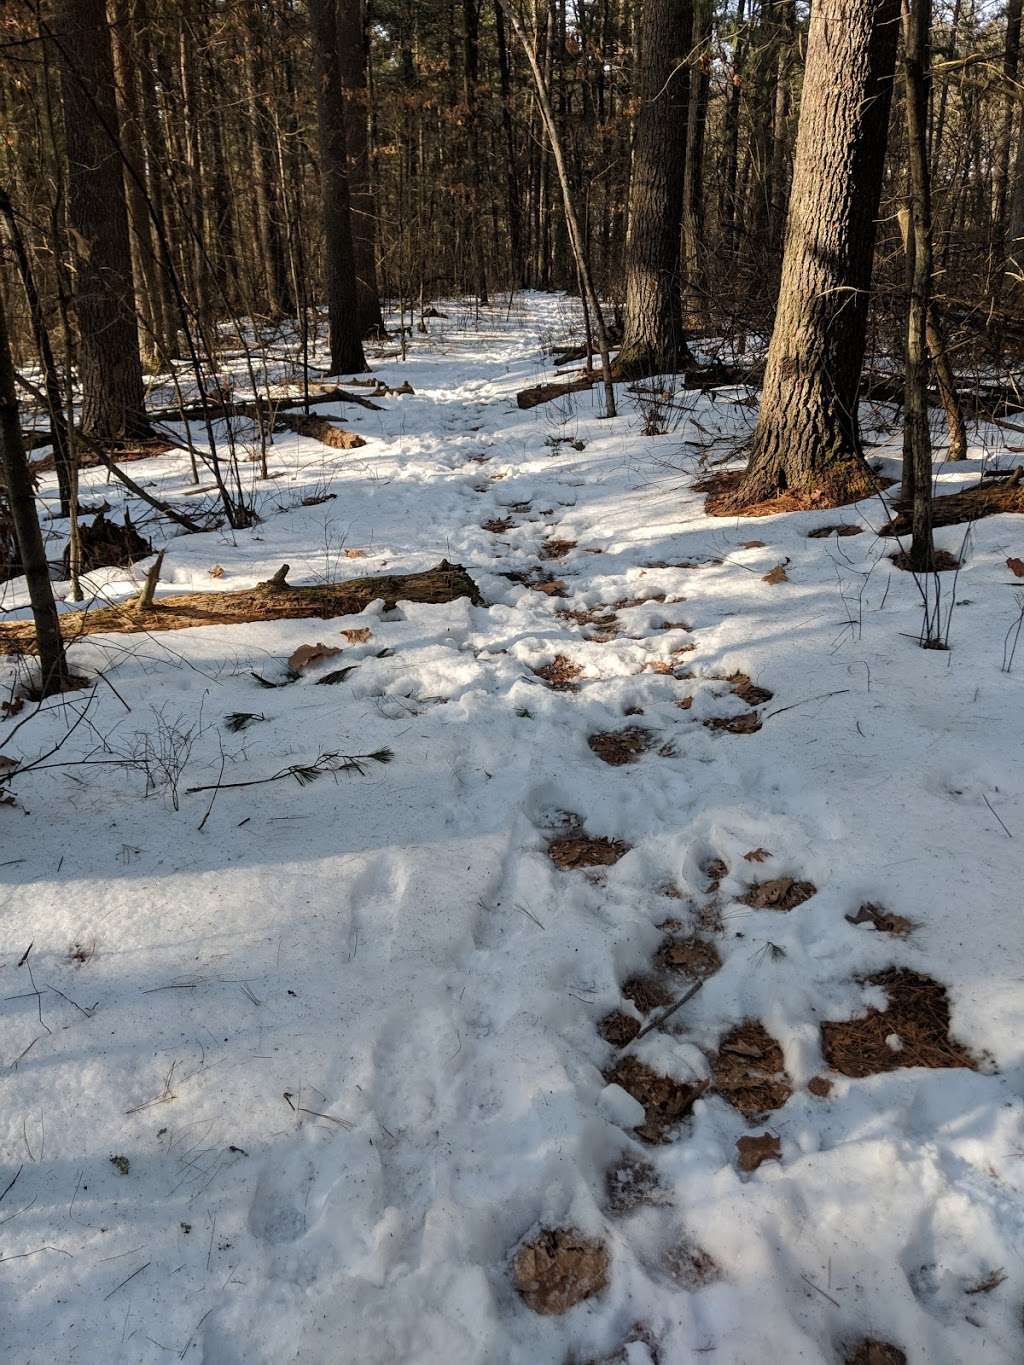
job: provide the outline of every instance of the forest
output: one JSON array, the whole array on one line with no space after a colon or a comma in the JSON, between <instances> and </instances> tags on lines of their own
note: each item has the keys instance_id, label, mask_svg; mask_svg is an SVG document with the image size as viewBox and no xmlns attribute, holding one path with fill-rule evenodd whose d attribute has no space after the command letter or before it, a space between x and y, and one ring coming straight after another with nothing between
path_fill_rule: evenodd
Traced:
<instances>
[{"instance_id":1,"label":"forest","mask_svg":"<svg viewBox=\"0 0 1024 1365\"><path fill-rule=\"evenodd\" d=\"M746 1365L767 1356L817 1365L1013 1365L1024 1357L1024 999L1017 843L1024 821L1024 79L1021 0L6 0L0 11L0 1304L10 1360L225 1365Z\"/></svg>"}]
</instances>

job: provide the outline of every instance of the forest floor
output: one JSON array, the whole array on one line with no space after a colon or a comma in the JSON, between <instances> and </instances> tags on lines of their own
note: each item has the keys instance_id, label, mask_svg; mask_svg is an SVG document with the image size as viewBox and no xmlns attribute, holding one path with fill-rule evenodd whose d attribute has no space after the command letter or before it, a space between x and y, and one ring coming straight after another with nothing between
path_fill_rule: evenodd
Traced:
<instances>
[{"instance_id":1,"label":"forest floor","mask_svg":"<svg viewBox=\"0 0 1024 1365\"><path fill-rule=\"evenodd\" d=\"M10 784L15 804L0 806L0 1303L4 1359L14 1364L194 1361L209 1365L529 1365L899 1361L864 1342L891 1343L914 1365L1008 1365L1024 1356L1024 931L1022 925L1024 645L1004 672L1004 641L1021 608L1008 558L1024 556L1024 520L1004 515L938 533L964 567L941 578L950 650L920 649L921 601L914 578L891 565L882 498L837 510L738 520L709 519L692 484L700 454L722 455L748 430L755 412L744 392L688 393L674 432L649 438L624 387L620 419L602 421L596 392L520 413L515 391L550 375L541 340L565 330L566 301L529 295L519 310L452 315L373 372L415 393L379 399L382 410L319 405L368 442L348 452L286 434L273 447L253 529L169 538L158 595L253 588L288 561L294 585L463 564L486 602L372 604L344 619L272 620L82 639L70 658L97 686L0 721L0 753L17 763L60 751ZM393 759L313 780L188 792L387 748ZM188 457L179 451L131 464L132 477L188 508ZM89 574L88 590L109 605L138 593L148 562ZM124 511L119 486L89 470L81 500ZM966 464L942 468L941 492L976 479L988 430ZM641 1040L619 1047L701 979L701 991ZM0 590L6 622L27 616L15 582ZM294 650L321 643L330 649L293 674ZM872 451L892 473L899 438ZM23 665L0 660L4 698Z\"/></svg>"}]
</instances>

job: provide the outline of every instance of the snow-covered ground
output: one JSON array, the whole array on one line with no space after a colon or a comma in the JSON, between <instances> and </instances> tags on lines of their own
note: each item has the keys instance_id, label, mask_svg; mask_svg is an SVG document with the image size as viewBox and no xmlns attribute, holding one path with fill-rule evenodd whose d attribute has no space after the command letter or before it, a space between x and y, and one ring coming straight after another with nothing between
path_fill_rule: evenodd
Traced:
<instances>
[{"instance_id":1,"label":"snow-covered ground","mask_svg":"<svg viewBox=\"0 0 1024 1365\"><path fill-rule=\"evenodd\" d=\"M288 561L294 583L463 563L489 604L373 606L357 617L99 637L73 647L74 664L107 680L31 718L0 719L0 753L19 761L45 753L86 713L51 765L15 781L16 806L0 806L0 1356L13 1364L200 1361L207 1365L549 1365L609 1359L644 1365L843 1362L864 1337L898 1345L914 1365L999 1365L1024 1359L1024 932L1022 926L1024 648L1003 672L1004 638L1020 610L1006 558L1024 554L1024 521L1001 515L975 525L956 584L949 653L918 648L921 608L914 580L889 564L882 503L746 521L710 520L690 483L699 449L750 424L753 408L698 394L676 433L648 438L626 393L616 422L602 421L596 394L520 413L513 395L545 373L539 337L560 327L566 302L533 296L520 314L445 321L375 373L416 393L382 400L383 411L321 406L368 439L364 449L337 453L308 438L278 437L254 529L170 538L160 592L251 587ZM666 1077L705 1079L723 1035L754 1019L780 1044L792 1097L751 1123L712 1086L662 1145L639 1139L640 1105L604 1080L616 1056L596 1026L612 1010L640 1017L620 988L655 965L667 933L712 942L722 965L671 1021L628 1049ZM911 1067L853 1079L826 1065L820 1025L886 1007L885 992L861 978L906 967L948 987L952 1038L978 1058L978 1070ZM524 1240L561 1227L601 1241L609 1254L606 1288L561 1316L537 1316L517 1294L512 1261ZM361 755L385 745L394 761L363 773L189 795L186 787L263 777L333 749ZM546 852L569 813L586 832L631 846L613 866L561 869ZM609 1205L608 1178L633 1156L656 1168L656 1196L624 1212ZM187 507L188 457L178 452L131 466L132 475ZM757 731L733 734L703 724L750 711L723 680L739 670L770 693ZM788 877L813 883L817 893L787 913L743 903L754 883ZM587 744L592 735L630 727L649 732L637 762L609 767ZM279 681L296 646L320 641L343 650L285 688L263 690L251 671ZM739 1170L738 1137L776 1134L782 1159ZM868 902L913 921L904 938L846 920ZM111 601L136 591L147 562L88 578ZM554 690L532 672L562 655L581 669L577 690ZM502 576L539 565L565 583L560 598ZM117 486L90 470L82 501L122 506ZM811 528L844 522L865 528L857 537L807 538ZM237 734L223 724L235 711L261 716ZM351 663L345 682L320 688L317 677ZM541 560L545 541L572 541L562 558ZM26 614L7 584L3 620ZM943 472L946 488L972 473L966 464ZM604 608L614 624L565 616ZM937 538L959 553L962 526ZM674 997L690 983L661 972Z\"/></svg>"}]
</instances>

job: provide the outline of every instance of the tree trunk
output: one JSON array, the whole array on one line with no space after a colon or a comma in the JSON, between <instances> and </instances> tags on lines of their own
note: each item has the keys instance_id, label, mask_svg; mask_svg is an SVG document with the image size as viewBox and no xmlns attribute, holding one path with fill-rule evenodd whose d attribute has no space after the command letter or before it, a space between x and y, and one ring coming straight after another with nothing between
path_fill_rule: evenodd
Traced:
<instances>
[{"instance_id":1,"label":"tree trunk","mask_svg":"<svg viewBox=\"0 0 1024 1365\"><path fill-rule=\"evenodd\" d=\"M376 265L376 210L369 171L368 124L367 35L362 0L338 0L339 59L344 98L348 174L351 211L354 265L356 277L358 327L362 338L384 327L379 298Z\"/></svg>"},{"instance_id":2,"label":"tree trunk","mask_svg":"<svg viewBox=\"0 0 1024 1365\"><path fill-rule=\"evenodd\" d=\"M909 566L922 573L934 566L931 520L932 457L927 398L927 324L930 300L932 265L930 191L927 151L927 122L930 80L929 40L931 0L902 0L906 115L910 188L907 245L909 300L906 335L903 459L903 497L912 501L912 541Z\"/></svg>"},{"instance_id":3,"label":"tree trunk","mask_svg":"<svg viewBox=\"0 0 1024 1365\"><path fill-rule=\"evenodd\" d=\"M469 231L473 258L474 286L479 304L488 304L488 295L482 236L482 216L483 212L477 89L479 78L479 0L463 0L464 74L464 100L466 112L468 165L471 194Z\"/></svg>"},{"instance_id":4,"label":"tree trunk","mask_svg":"<svg viewBox=\"0 0 1024 1365\"><path fill-rule=\"evenodd\" d=\"M36 513L31 474L21 435L19 415L14 383L14 369L7 329L6 314L0 297L0 464L6 481L8 502L14 526L22 570L26 577L36 634L40 663L40 694L46 696L62 691L69 680L69 676L43 541Z\"/></svg>"},{"instance_id":5,"label":"tree trunk","mask_svg":"<svg viewBox=\"0 0 1024 1365\"><path fill-rule=\"evenodd\" d=\"M316 86L325 264L332 373L357 373L366 369L358 318L347 166L347 152L335 0L310 0Z\"/></svg>"},{"instance_id":6,"label":"tree trunk","mask_svg":"<svg viewBox=\"0 0 1024 1365\"><path fill-rule=\"evenodd\" d=\"M515 142L511 111L511 82L509 56L506 36L504 16L499 0L494 0L494 11L499 71L499 81L503 138L505 143L507 211L511 268L511 284L513 289L521 288L524 282L524 270L520 192L515 150Z\"/></svg>"},{"instance_id":7,"label":"tree trunk","mask_svg":"<svg viewBox=\"0 0 1024 1365\"><path fill-rule=\"evenodd\" d=\"M691 71L685 167L683 216L683 270L685 286L685 320L704 317L707 295L706 271L704 259L706 251L704 195L704 153L711 65L710 41L713 15L712 0L696 0L693 44L697 59Z\"/></svg>"},{"instance_id":8,"label":"tree trunk","mask_svg":"<svg viewBox=\"0 0 1024 1365\"><path fill-rule=\"evenodd\" d=\"M99 438L143 437L151 434L145 413L143 381L134 306L130 242L118 138L112 54L104 0L61 0L57 13L57 32L68 166L68 216L77 256L76 313L80 335L79 364L83 397L82 428Z\"/></svg>"},{"instance_id":9,"label":"tree trunk","mask_svg":"<svg viewBox=\"0 0 1024 1365\"><path fill-rule=\"evenodd\" d=\"M748 469L734 504L741 507L789 491L817 503L839 503L870 492L874 485L861 453L856 404L864 353L875 234L885 154L900 11L900 0L816 0L812 12L779 301Z\"/></svg>"},{"instance_id":10,"label":"tree trunk","mask_svg":"<svg viewBox=\"0 0 1024 1365\"><path fill-rule=\"evenodd\" d=\"M624 337L615 369L625 375L676 371L692 359L684 335L681 278L681 227L685 173L690 77L689 59L693 33L692 0L644 0L638 16L637 114L633 150L625 263L626 276Z\"/></svg>"}]
</instances>

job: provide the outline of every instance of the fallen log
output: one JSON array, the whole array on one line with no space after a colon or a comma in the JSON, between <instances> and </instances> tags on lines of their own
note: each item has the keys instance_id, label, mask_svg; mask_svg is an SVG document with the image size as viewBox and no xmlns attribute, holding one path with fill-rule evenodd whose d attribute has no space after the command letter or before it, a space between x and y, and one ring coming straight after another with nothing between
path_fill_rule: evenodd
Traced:
<instances>
[{"instance_id":1,"label":"fallen log","mask_svg":"<svg viewBox=\"0 0 1024 1365\"><path fill-rule=\"evenodd\" d=\"M1001 513L1024 514L1024 468L1017 467L1010 477L988 480L958 493L934 497L931 504L931 520L933 528L964 523ZM897 501L898 514L879 529L879 536L911 535L912 527L909 505Z\"/></svg>"},{"instance_id":2,"label":"fallen log","mask_svg":"<svg viewBox=\"0 0 1024 1365\"><path fill-rule=\"evenodd\" d=\"M317 415L300 415L281 417L279 425L300 435L318 440L330 448L344 450L355 449L366 445L365 439L355 433L333 425L326 419Z\"/></svg>"},{"instance_id":3,"label":"fallen log","mask_svg":"<svg viewBox=\"0 0 1024 1365\"><path fill-rule=\"evenodd\" d=\"M401 601L438 604L466 597L475 605L485 605L476 584L463 567L444 561L432 569L407 575L377 575L323 585L291 586L286 583L287 565L272 578L252 588L235 591L179 594L156 599L146 606L138 594L119 605L99 608L70 609L59 616L63 639L69 644L89 635L164 632L197 627L289 619L330 619L359 613L371 602L382 598L388 610ZM27 654L35 651L35 631L31 621L0 623L0 653Z\"/></svg>"},{"instance_id":4,"label":"fallen log","mask_svg":"<svg viewBox=\"0 0 1024 1365\"><path fill-rule=\"evenodd\" d=\"M279 400L262 398L257 401L220 403L193 404L183 408L174 406L147 414L150 421L169 421L222 420L232 417L245 417L253 419L263 415L275 415L303 407L305 400L300 398ZM365 397L340 388L331 388L316 392L310 391L309 400L311 405L329 402L350 402L374 411L383 411L380 405Z\"/></svg>"},{"instance_id":5,"label":"fallen log","mask_svg":"<svg viewBox=\"0 0 1024 1365\"><path fill-rule=\"evenodd\" d=\"M717 387L737 386L743 384L760 385L760 373L755 370L743 370L718 363L703 367L692 367L677 377L681 382L680 387L686 390L707 390ZM529 409L571 393L588 390L603 379L601 374L592 370L582 372L579 376L561 383L549 382L520 391L517 395L517 404L520 409ZM629 367L624 368L612 363L612 378L614 382L639 382L660 372L649 372Z\"/></svg>"}]
</instances>

